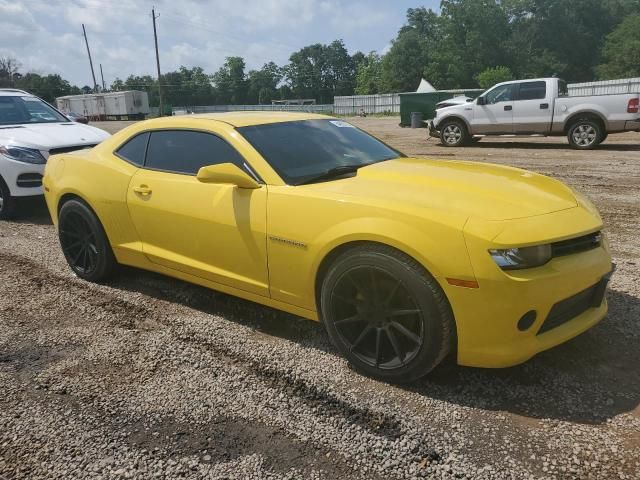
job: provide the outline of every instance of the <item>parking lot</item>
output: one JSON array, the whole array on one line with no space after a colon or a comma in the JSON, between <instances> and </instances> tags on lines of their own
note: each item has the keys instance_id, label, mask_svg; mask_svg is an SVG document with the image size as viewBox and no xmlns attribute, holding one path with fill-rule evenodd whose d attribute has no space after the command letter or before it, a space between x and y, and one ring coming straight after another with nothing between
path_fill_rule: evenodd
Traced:
<instances>
[{"instance_id":1,"label":"parking lot","mask_svg":"<svg viewBox=\"0 0 640 480\"><path fill-rule=\"evenodd\" d=\"M610 315L592 330L517 367L500 370L462 368L449 361L419 383L397 388L353 373L330 344L322 325L152 273L126 269L108 285L98 286L75 279L65 262L42 200L31 202L28 217L0 225L0 479L27 478L206 478L507 478L640 479L640 133L613 134L594 151L571 151L565 138L489 139L467 148L444 148L423 129L400 129L397 117L349 119L408 155L446 160L464 159L512 165L551 175L588 194L602 214L617 267L609 290ZM114 133L127 122L93 123Z\"/></svg>"}]
</instances>

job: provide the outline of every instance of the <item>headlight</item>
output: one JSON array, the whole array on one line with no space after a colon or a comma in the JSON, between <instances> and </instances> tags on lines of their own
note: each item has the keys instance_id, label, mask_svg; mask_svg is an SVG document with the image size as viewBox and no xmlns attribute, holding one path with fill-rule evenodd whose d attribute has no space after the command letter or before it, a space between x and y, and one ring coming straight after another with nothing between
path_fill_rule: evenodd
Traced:
<instances>
[{"instance_id":1,"label":"headlight","mask_svg":"<svg viewBox=\"0 0 640 480\"><path fill-rule=\"evenodd\" d=\"M39 150L30 148L7 145L8 146L0 146L0 154L1 154L9 158L20 162L32 164L46 164L46 159L42 155Z\"/></svg>"},{"instance_id":2,"label":"headlight","mask_svg":"<svg viewBox=\"0 0 640 480\"><path fill-rule=\"evenodd\" d=\"M504 270L512 270L530 268L543 265L549 261L552 257L552 248L550 244L537 246L520 248L500 249L493 249L488 251L498 266Z\"/></svg>"}]
</instances>

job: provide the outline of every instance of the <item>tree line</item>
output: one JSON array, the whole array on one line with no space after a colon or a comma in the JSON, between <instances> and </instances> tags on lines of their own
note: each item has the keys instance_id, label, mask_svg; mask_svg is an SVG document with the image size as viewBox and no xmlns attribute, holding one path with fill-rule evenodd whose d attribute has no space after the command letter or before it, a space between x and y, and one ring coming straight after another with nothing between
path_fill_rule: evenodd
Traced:
<instances>
[{"instance_id":1,"label":"tree line","mask_svg":"<svg viewBox=\"0 0 640 480\"><path fill-rule=\"evenodd\" d=\"M326 44L312 44L292 53L287 64L281 66L269 61L259 69L248 70L243 57L228 57L219 71L209 74L200 67L184 68L162 74L161 81L165 103L175 106L222 104L268 104L277 99L314 99L319 103L333 103L333 96L414 91L423 77L439 89L488 87L499 81L557 75L571 82L640 76L640 0L442 0L439 14L423 7L408 9L406 21L386 52L349 53L342 39ZM58 96L92 91L90 87L75 87L58 75L21 74L19 62L11 58L2 58L0 62L0 87L14 87L30 91L49 101ZM118 78L111 84L110 90L144 89L149 93L151 105L158 105L158 80L150 75L130 75L123 80Z\"/></svg>"}]
</instances>

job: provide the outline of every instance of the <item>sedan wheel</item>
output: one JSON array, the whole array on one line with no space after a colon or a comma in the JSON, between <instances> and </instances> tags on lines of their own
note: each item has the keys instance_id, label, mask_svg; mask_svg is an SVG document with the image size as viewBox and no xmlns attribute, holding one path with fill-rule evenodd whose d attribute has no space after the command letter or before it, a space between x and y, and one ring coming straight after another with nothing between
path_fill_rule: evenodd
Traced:
<instances>
[{"instance_id":1,"label":"sedan wheel","mask_svg":"<svg viewBox=\"0 0 640 480\"><path fill-rule=\"evenodd\" d=\"M0 220L3 220L12 218L15 212L15 199L11 196L9 191L1 177L0 178Z\"/></svg>"},{"instance_id":2,"label":"sedan wheel","mask_svg":"<svg viewBox=\"0 0 640 480\"><path fill-rule=\"evenodd\" d=\"M347 251L337 258L326 273L320 294L322 318L332 341L355 368L365 374L386 381L399 383L412 381L425 375L437 365L450 350L455 334L450 306L438 284L415 260L392 248L376 244L366 244Z\"/></svg>"}]
</instances>

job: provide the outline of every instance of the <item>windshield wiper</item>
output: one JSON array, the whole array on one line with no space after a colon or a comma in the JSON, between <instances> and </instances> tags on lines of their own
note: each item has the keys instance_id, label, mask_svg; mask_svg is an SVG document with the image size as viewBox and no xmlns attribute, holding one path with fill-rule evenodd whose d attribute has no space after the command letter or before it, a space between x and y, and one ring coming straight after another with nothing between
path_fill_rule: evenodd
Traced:
<instances>
[{"instance_id":1,"label":"windshield wiper","mask_svg":"<svg viewBox=\"0 0 640 480\"><path fill-rule=\"evenodd\" d=\"M317 175L297 184L298 185L302 185L309 184L325 180L329 180L346 174L355 172L359 169L366 166L371 165L371 163L364 163L366 164L349 165L345 165L337 166Z\"/></svg>"}]
</instances>

